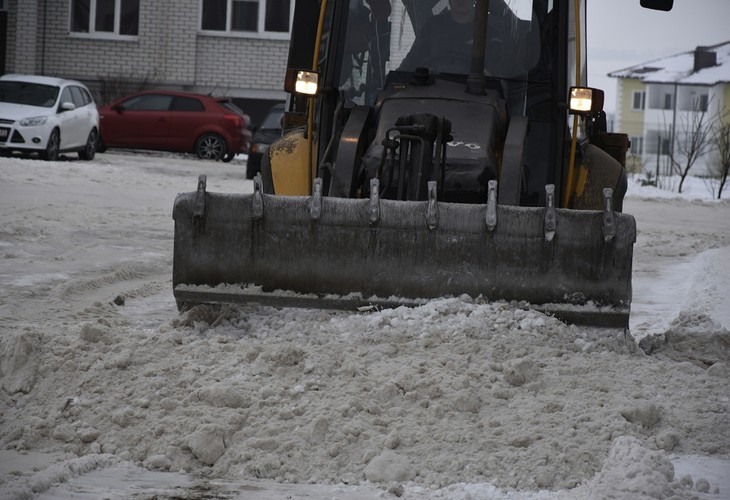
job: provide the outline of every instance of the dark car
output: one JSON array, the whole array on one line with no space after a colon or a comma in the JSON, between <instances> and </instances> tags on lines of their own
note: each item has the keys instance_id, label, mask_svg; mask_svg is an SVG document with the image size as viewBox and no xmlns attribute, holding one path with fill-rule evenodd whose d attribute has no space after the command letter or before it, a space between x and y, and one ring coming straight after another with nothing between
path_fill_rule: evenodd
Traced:
<instances>
[{"instance_id":1,"label":"dark car","mask_svg":"<svg viewBox=\"0 0 730 500\"><path fill-rule=\"evenodd\" d=\"M280 103L273 106L268 113L255 133L252 140L248 155L246 174L248 179L253 179L258 171L260 173L262 156L267 152L270 144L275 140L281 137L282 133L282 127L281 122L284 111L284 104Z\"/></svg>"},{"instance_id":2,"label":"dark car","mask_svg":"<svg viewBox=\"0 0 730 500\"><path fill-rule=\"evenodd\" d=\"M230 99L185 92L153 90L141 92L115 100L110 104L100 108L100 151L104 151L107 147L156 150L196 154L202 159L230 161L237 153L246 153L250 139L249 119Z\"/></svg>"}]
</instances>

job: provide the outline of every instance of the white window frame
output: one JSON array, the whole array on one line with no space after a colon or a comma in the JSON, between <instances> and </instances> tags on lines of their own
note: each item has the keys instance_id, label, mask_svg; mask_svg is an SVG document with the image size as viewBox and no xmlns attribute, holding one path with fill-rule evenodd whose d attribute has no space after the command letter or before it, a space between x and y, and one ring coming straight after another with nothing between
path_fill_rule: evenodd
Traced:
<instances>
[{"instance_id":1,"label":"white window frame","mask_svg":"<svg viewBox=\"0 0 730 500\"><path fill-rule=\"evenodd\" d=\"M250 38L256 38L286 40L290 39L294 14L295 0L290 0L289 26L287 32L283 32L265 31L265 20L266 4L267 0L242 0L259 4L259 10L257 31L231 30L232 18L232 5L235 0L226 0L226 15L225 30L211 30L202 28L203 20L203 6L204 0L199 0L199 6L200 12L198 25L200 28L200 34L229 37Z\"/></svg>"},{"instance_id":2,"label":"white window frame","mask_svg":"<svg viewBox=\"0 0 730 500\"><path fill-rule=\"evenodd\" d=\"M123 40L137 40L140 35L134 35L120 34L121 10L121 4L122 0L114 0L114 28L113 32L105 31L96 31L95 25L97 0L89 0L89 21L88 32L71 31L73 19L73 0L69 1L69 17L68 24L70 36L81 38L108 39ZM139 11L138 13L138 33L139 31Z\"/></svg>"},{"instance_id":3,"label":"white window frame","mask_svg":"<svg viewBox=\"0 0 730 500\"><path fill-rule=\"evenodd\" d=\"M640 91L633 91L632 94L631 109L635 111L641 111L645 110L646 102L646 90ZM635 107L636 98L637 94L640 95L640 107Z\"/></svg>"}]
</instances>

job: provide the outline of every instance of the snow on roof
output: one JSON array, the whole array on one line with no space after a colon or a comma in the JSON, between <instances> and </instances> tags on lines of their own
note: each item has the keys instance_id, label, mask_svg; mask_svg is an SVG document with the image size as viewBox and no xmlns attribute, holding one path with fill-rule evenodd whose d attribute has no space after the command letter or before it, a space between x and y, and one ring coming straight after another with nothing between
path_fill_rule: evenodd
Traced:
<instances>
[{"instance_id":1,"label":"snow on roof","mask_svg":"<svg viewBox=\"0 0 730 500\"><path fill-rule=\"evenodd\" d=\"M690 85L713 85L721 83L730 83L730 40L713 46L698 47L694 50L643 63L609 73L608 76L618 78L635 78L647 83L674 83ZM716 64L694 71L697 52L714 52L716 56Z\"/></svg>"},{"instance_id":2,"label":"snow on roof","mask_svg":"<svg viewBox=\"0 0 730 500\"><path fill-rule=\"evenodd\" d=\"M61 78L49 76L30 75L22 74L6 74L1 76L0 75L0 80L7 81L18 81L22 82L42 84L46 85L59 86L70 83L78 85L82 85L81 83L75 80L69 80Z\"/></svg>"}]
</instances>

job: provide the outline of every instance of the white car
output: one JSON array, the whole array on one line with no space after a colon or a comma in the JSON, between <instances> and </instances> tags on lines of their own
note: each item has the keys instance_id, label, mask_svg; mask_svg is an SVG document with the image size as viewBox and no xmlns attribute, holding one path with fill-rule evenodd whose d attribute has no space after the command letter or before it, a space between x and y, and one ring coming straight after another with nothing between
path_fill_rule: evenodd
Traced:
<instances>
[{"instance_id":1,"label":"white car","mask_svg":"<svg viewBox=\"0 0 730 500\"><path fill-rule=\"evenodd\" d=\"M62 152L78 152L79 159L92 160L95 156L98 139L99 117L97 108L87 87L80 82L51 77L24 75L2 75L0 79L0 153L9 154L14 151L29 153L39 153L42 159L56 161Z\"/></svg>"}]
</instances>

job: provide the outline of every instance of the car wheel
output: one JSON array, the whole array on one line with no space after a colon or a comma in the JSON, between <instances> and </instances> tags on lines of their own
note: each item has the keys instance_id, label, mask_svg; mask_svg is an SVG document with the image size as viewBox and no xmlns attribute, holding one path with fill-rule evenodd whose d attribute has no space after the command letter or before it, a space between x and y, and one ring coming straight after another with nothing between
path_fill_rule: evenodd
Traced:
<instances>
[{"instance_id":1,"label":"car wheel","mask_svg":"<svg viewBox=\"0 0 730 500\"><path fill-rule=\"evenodd\" d=\"M195 151L199 158L210 160L220 160L226 157L227 151L227 146L225 141L220 135L209 133L201 136L196 143Z\"/></svg>"},{"instance_id":2,"label":"car wheel","mask_svg":"<svg viewBox=\"0 0 730 500\"><path fill-rule=\"evenodd\" d=\"M107 149L107 147L104 142L102 137L99 133L98 136L96 147L96 152L100 153L104 153Z\"/></svg>"},{"instance_id":3,"label":"car wheel","mask_svg":"<svg viewBox=\"0 0 730 500\"><path fill-rule=\"evenodd\" d=\"M90 132L83 150L78 151L79 159L89 161L93 160L95 155L98 141L98 132L94 127Z\"/></svg>"},{"instance_id":4,"label":"car wheel","mask_svg":"<svg viewBox=\"0 0 730 500\"><path fill-rule=\"evenodd\" d=\"M58 129L53 129L47 143L47 146L44 152L41 153L41 157L45 160L50 161L57 161L59 157L60 151L60 134Z\"/></svg>"}]
</instances>

